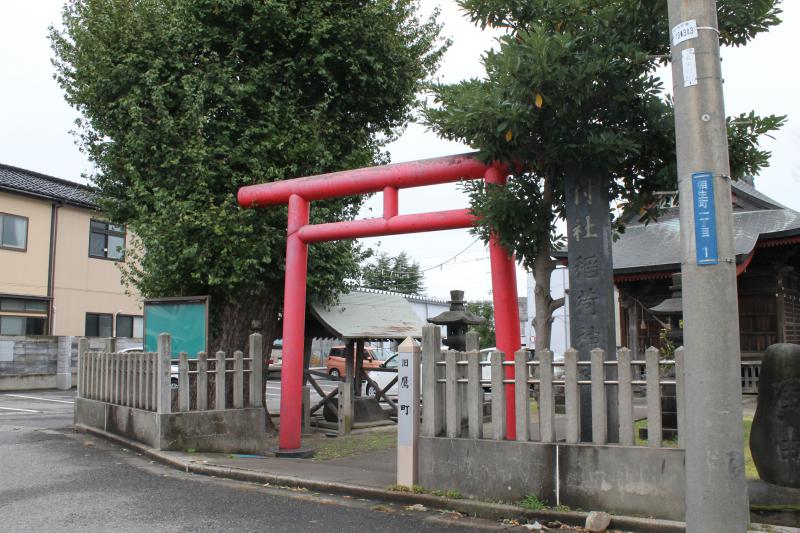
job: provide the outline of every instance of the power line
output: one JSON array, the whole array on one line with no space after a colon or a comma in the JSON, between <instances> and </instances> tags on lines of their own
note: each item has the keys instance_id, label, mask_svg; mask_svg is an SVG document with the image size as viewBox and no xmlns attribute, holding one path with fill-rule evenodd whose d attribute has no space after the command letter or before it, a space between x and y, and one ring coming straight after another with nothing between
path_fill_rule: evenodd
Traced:
<instances>
[{"instance_id":1,"label":"power line","mask_svg":"<svg viewBox=\"0 0 800 533\"><path fill-rule=\"evenodd\" d=\"M475 239L475 240L462 250L450 258L432 267L421 270L422 273L441 267L447 263L457 258L457 257L465 252L480 240L480 237Z\"/></svg>"}]
</instances>

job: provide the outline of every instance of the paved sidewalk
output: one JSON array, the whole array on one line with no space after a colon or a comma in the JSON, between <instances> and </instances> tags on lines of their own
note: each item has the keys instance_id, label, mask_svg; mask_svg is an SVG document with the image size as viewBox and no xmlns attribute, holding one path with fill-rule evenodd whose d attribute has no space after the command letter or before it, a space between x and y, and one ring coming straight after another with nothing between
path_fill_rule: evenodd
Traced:
<instances>
[{"instance_id":1,"label":"paved sidewalk","mask_svg":"<svg viewBox=\"0 0 800 533\"><path fill-rule=\"evenodd\" d=\"M343 483L385 490L396 483L396 447L364 453L324 461L305 459L277 458L273 456L256 457L248 455L174 452L160 452L181 461L199 464L259 472L300 479L308 479L328 483Z\"/></svg>"}]
</instances>

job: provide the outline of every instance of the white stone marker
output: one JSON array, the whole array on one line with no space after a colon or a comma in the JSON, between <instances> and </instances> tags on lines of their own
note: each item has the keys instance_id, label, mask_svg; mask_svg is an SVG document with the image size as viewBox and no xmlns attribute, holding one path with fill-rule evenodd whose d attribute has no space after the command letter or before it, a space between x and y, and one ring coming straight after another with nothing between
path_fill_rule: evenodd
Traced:
<instances>
[{"instance_id":1,"label":"white stone marker","mask_svg":"<svg viewBox=\"0 0 800 533\"><path fill-rule=\"evenodd\" d=\"M419 377L420 373L420 355L421 351L419 343L408 336L398 347L399 364L398 369L398 410L397 485L410 487L418 483L418 443L420 420L420 405L419 401L420 393Z\"/></svg>"}]
</instances>

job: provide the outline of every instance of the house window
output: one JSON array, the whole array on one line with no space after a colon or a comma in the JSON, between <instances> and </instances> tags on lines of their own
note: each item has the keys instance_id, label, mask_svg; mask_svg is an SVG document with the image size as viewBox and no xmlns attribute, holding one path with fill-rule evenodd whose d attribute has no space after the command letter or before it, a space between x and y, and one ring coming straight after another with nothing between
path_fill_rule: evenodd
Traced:
<instances>
[{"instance_id":1,"label":"house window","mask_svg":"<svg viewBox=\"0 0 800 533\"><path fill-rule=\"evenodd\" d=\"M6 297L2 297L0 301L0 335L44 335L47 323L48 304L47 300Z\"/></svg>"},{"instance_id":2,"label":"house window","mask_svg":"<svg viewBox=\"0 0 800 533\"><path fill-rule=\"evenodd\" d=\"M44 335L46 322L46 318L38 317L2 315L0 318L0 335Z\"/></svg>"},{"instance_id":3,"label":"house window","mask_svg":"<svg viewBox=\"0 0 800 533\"><path fill-rule=\"evenodd\" d=\"M112 314L86 313L85 334L88 337L112 337Z\"/></svg>"},{"instance_id":4,"label":"house window","mask_svg":"<svg viewBox=\"0 0 800 533\"><path fill-rule=\"evenodd\" d=\"M27 239L28 219L24 217L2 213L0 213L0 248L13 250L24 251L27 249Z\"/></svg>"},{"instance_id":5,"label":"house window","mask_svg":"<svg viewBox=\"0 0 800 533\"><path fill-rule=\"evenodd\" d=\"M91 257L116 260L122 259L124 255L125 239L125 227L94 220L90 220L90 228L89 255Z\"/></svg>"},{"instance_id":6,"label":"house window","mask_svg":"<svg viewBox=\"0 0 800 533\"><path fill-rule=\"evenodd\" d=\"M143 317L141 316L124 315L118 314L116 317L116 337L132 337L136 338L143 337Z\"/></svg>"}]
</instances>

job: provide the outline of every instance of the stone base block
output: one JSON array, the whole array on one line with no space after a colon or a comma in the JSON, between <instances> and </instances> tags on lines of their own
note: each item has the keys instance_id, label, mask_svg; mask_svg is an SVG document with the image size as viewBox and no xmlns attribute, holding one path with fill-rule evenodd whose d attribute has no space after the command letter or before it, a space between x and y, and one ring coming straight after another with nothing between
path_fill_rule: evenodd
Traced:
<instances>
[{"instance_id":1,"label":"stone base block","mask_svg":"<svg viewBox=\"0 0 800 533\"><path fill-rule=\"evenodd\" d=\"M200 452L239 453L263 453L266 447L265 412L262 408L235 409L163 414L81 398L77 398L75 406L75 423L123 436L161 450L194 450Z\"/></svg>"}]
</instances>

